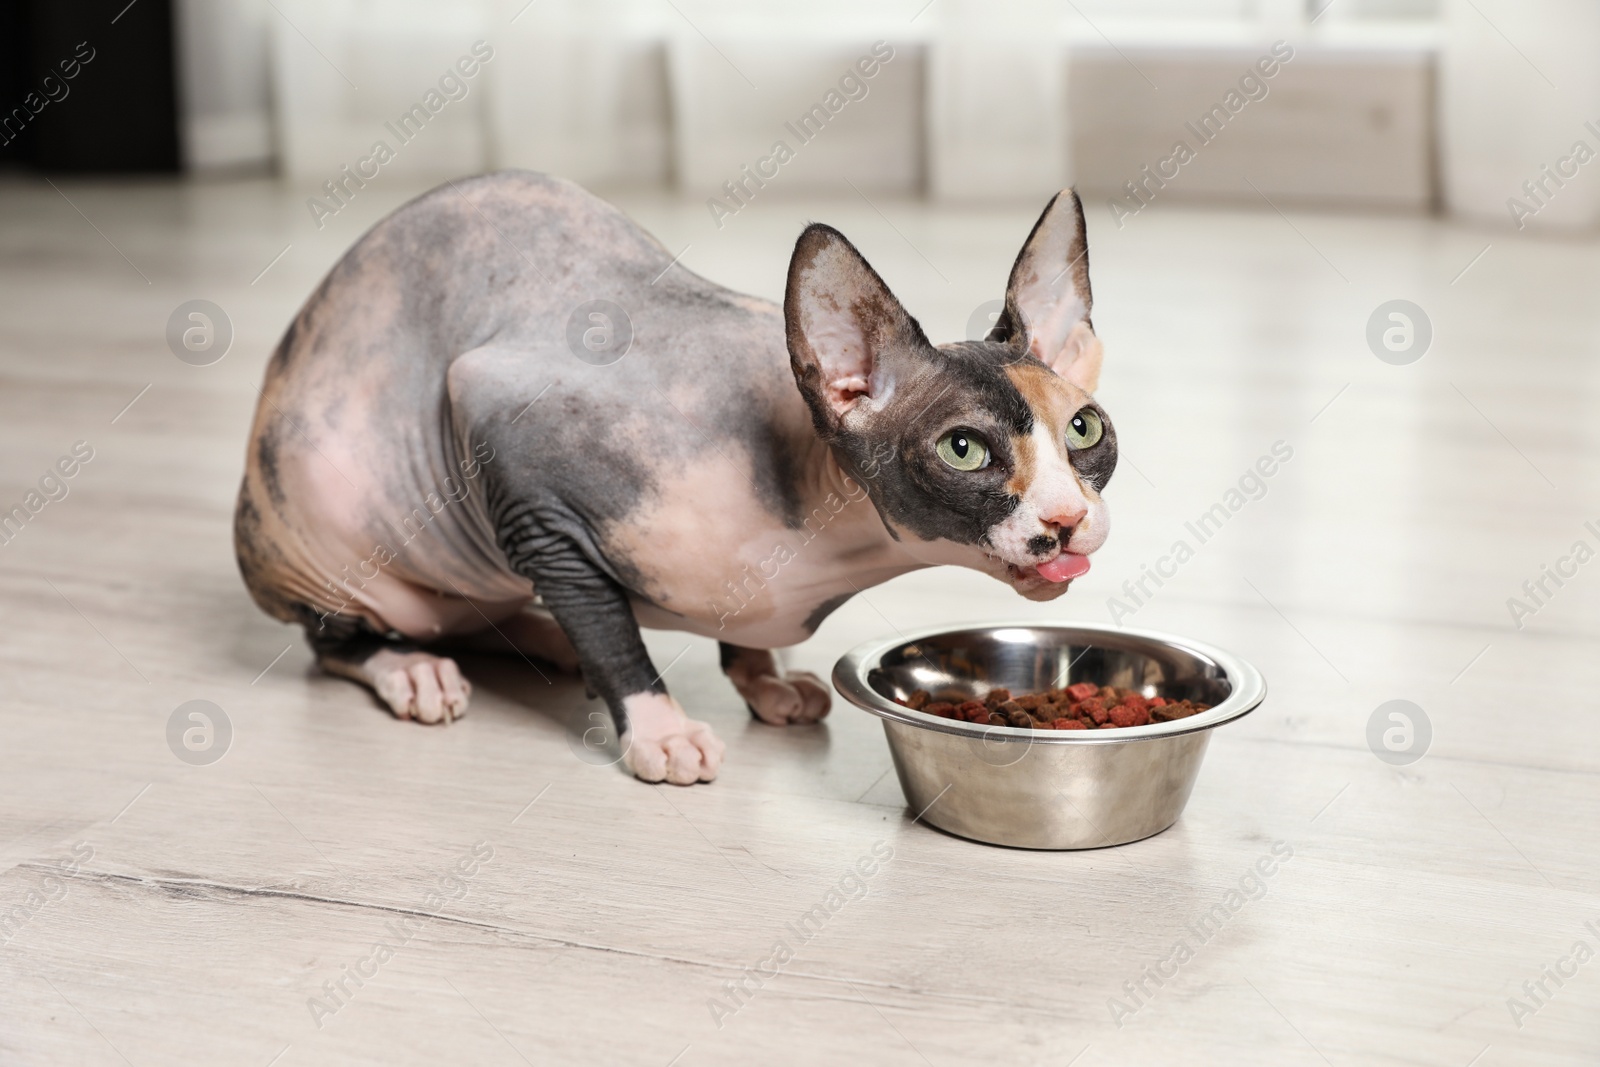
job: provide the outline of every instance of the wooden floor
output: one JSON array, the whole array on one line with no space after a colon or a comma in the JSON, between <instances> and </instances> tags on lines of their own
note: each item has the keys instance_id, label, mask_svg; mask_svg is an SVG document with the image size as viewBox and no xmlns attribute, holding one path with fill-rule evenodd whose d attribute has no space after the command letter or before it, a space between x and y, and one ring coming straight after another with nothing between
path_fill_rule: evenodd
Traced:
<instances>
[{"instance_id":1,"label":"wooden floor","mask_svg":"<svg viewBox=\"0 0 1600 1067\"><path fill-rule=\"evenodd\" d=\"M779 730L755 724L717 670L713 644L667 632L646 637L674 692L728 740L727 767L712 787L649 787L577 757L573 740L596 705L508 660L464 660L478 688L470 716L448 729L394 722L360 689L316 673L302 638L252 607L231 560L230 513L263 361L299 303L362 229L417 190L375 182L319 233L296 192L267 183L0 185L0 511L17 504L81 440L94 456L0 553L4 694L0 760L0 1064L745 1064L759 1062L935 1064L1593 1065L1600 1056L1600 752L1600 562L1588 562L1516 626L1506 603L1581 540L1600 548L1600 243L1525 239L1419 219L1210 212L1162 203L1117 228L1091 204L1095 321L1109 352L1101 398L1116 420L1125 460L1109 490L1115 533L1067 598L1042 608L973 573L932 570L871 591L839 611L792 660L822 673L853 643L919 625L1002 617L1108 621L1114 595L1135 612L1121 621L1216 642L1258 664L1272 689L1263 709L1217 734L1187 812L1169 832L1124 848L1070 854L1000 850L954 839L909 819L876 720L842 707L820 728ZM828 220L853 237L937 340L956 339L979 304L996 297L1035 209L956 212L903 203L761 201L716 229L702 205L619 196L692 270L772 298L803 220ZM1293 458L1143 605L1123 591L1280 440ZM221 305L236 331L229 355L208 368L180 363L163 339L169 313L193 297ZM1396 297L1422 305L1435 335L1420 363L1381 363L1364 340L1369 314ZM1368 718L1393 698L1424 708L1433 738L1422 760L1396 768L1368 749ZM168 718L191 699L224 708L233 736L220 762L190 766L168 746ZM875 848L893 856L803 945L790 928ZM1209 939L1192 925L1242 884L1251 893ZM1258 889L1250 874L1279 841L1294 851ZM774 977L756 974L781 938L795 951Z\"/></svg>"}]
</instances>

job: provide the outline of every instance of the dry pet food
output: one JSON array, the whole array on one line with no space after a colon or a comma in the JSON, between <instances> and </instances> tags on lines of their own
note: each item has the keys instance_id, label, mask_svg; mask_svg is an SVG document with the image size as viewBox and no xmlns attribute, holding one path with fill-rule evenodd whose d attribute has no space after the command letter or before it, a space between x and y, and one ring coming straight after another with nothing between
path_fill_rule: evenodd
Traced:
<instances>
[{"instance_id":1,"label":"dry pet food","mask_svg":"<svg viewBox=\"0 0 1600 1067\"><path fill-rule=\"evenodd\" d=\"M1141 695L1138 691L1082 682L1059 689L1015 696L1006 688L991 689L982 701L970 700L958 703L935 701L927 691L918 689L896 702L915 710L945 718L985 725L1033 729L1075 730L1123 728L1177 720L1208 710L1211 705Z\"/></svg>"}]
</instances>

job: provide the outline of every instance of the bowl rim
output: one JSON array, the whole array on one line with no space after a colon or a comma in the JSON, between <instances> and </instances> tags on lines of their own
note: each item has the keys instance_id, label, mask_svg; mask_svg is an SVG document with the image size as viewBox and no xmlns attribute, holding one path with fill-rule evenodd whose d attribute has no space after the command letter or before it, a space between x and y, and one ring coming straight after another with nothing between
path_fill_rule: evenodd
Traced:
<instances>
[{"instance_id":1,"label":"bowl rim","mask_svg":"<svg viewBox=\"0 0 1600 1067\"><path fill-rule=\"evenodd\" d=\"M1091 745L1153 740L1209 730L1244 716L1259 707L1267 695L1265 679L1250 662L1207 643L1158 631L1095 623L1006 620L921 628L886 639L880 638L857 645L838 660L832 673L833 685L850 703L880 718L938 732L982 739L1034 743ZM1221 667L1233 690L1221 703L1197 715L1173 721L1107 731L1049 730L983 725L931 715L894 703L873 690L867 682L867 674L889 650L933 637L969 631L1006 629L1045 630L1117 635L1173 646L1209 659Z\"/></svg>"}]
</instances>

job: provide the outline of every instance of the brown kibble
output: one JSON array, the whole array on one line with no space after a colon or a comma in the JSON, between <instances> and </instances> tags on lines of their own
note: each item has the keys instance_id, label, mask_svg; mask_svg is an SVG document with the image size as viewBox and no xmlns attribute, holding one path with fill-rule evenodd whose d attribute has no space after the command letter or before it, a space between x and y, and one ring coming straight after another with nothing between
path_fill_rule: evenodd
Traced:
<instances>
[{"instance_id":1,"label":"brown kibble","mask_svg":"<svg viewBox=\"0 0 1600 1067\"><path fill-rule=\"evenodd\" d=\"M1117 727L1130 727L1146 725L1151 721L1150 714L1146 707L1130 704L1120 704L1109 711L1110 722Z\"/></svg>"},{"instance_id":2,"label":"brown kibble","mask_svg":"<svg viewBox=\"0 0 1600 1067\"><path fill-rule=\"evenodd\" d=\"M969 700L959 704L933 700L925 690L915 690L901 703L940 716L982 725L1045 730L1119 729L1177 720L1208 710L1209 705L1160 697L1146 697L1138 691L1080 682L1064 688L1012 695L1010 690L1000 686L989 691L982 700Z\"/></svg>"},{"instance_id":3,"label":"brown kibble","mask_svg":"<svg viewBox=\"0 0 1600 1067\"><path fill-rule=\"evenodd\" d=\"M1197 714L1200 710L1204 710L1205 706L1197 706L1186 700L1167 702L1163 707L1151 708L1151 716L1153 720L1159 722L1172 721Z\"/></svg>"},{"instance_id":4,"label":"brown kibble","mask_svg":"<svg viewBox=\"0 0 1600 1067\"><path fill-rule=\"evenodd\" d=\"M923 710L931 700L931 695L926 690L920 689L915 689L909 695L904 704L914 710Z\"/></svg>"}]
</instances>

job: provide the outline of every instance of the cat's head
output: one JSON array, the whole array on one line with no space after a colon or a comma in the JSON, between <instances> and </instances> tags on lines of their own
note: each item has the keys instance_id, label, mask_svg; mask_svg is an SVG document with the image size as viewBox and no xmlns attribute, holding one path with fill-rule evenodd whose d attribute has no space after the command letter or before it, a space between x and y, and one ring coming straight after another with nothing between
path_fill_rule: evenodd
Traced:
<instances>
[{"instance_id":1,"label":"cat's head","mask_svg":"<svg viewBox=\"0 0 1600 1067\"><path fill-rule=\"evenodd\" d=\"M1069 189L1051 199L1011 270L1004 309L986 339L935 346L852 244L835 229L814 223L799 238L790 264L784 310L792 369L817 428L845 470L865 486L884 523L915 557L927 562L966 565L1008 582L1030 600L1051 600L1088 569L1087 556L1104 544L1109 516L1100 494L1116 466L1117 444L1111 421L1094 399L1103 349L1092 330L1087 248L1081 202Z\"/></svg>"}]
</instances>

